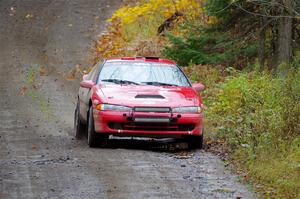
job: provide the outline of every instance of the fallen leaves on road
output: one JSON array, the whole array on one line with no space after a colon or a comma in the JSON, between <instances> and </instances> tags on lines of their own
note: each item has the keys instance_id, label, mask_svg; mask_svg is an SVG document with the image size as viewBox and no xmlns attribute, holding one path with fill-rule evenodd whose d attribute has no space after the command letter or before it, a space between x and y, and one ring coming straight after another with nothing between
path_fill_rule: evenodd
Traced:
<instances>
[{"instance_id":1,"label":"fallen leaves on road","mask_svg":"<svg viewBox=\"0 0 300 199\"><path fill-rule=\"evenodd\" d=\"M213 192L226 193L233 193L236 191L231 189L225 188L219 188L212 191L215 191Z\"/></svg>"},{"instance_id":2,"label":"fallen leaves on road","mask_svg":"<svg viewBox=\"0 0 300 199\"><path fill-rule=\"evenodd\" d=\"M23 97L25 95L28 89L28 87L24 85L25 86L22 86L20 90L20 93Z\"/></svg>"},{"instance_id":3,"label":"fallen leaves on road","mask_svg":"<svg viewBox=\"0 0 300 199\"><path fill-rule=\"evenodd\" d=\"M36 150L37 148L38 147L34 144L32 144L31 148L33 149L31 150Z\"/></svg>"},{"instance_id":4,"label":"fallen leaves on road","mask_svg":"<svg viewBox=\"0 0 300 199\"><path fill-rule=\"evenodd\" d=\"M31 19L35 16L33 14L29 13L27 14L26 14L25 18L27 19Z\"/></svg>"},{"instance_id":5,"label":"fallen leaves on road","mask_svg":"<svg viewBox=\"0 0 300 199\"><path fill-rule=\"evenodd\" d=\"M13 7L11 7L10 10L9 16L15 16L16 12L15 8Z\"/></svg>"},{"instance_id":6,"label":"fallen leaves on road","mask_svg":"<svg viewBox=\"0 0 300 199\"><path fill-rule=\"evenodd\" d=\"M47 76L48 75L48 71L47 71L46 67L41 67L39 71L41 77L42 76Z\"/></svg>"},{"instance_id":7,"label":"fallen leaves on road","mask_svg":"<svg viewBox=\"0 0 300 199\"><path fill-rule=\"evenodd\" d=\"M77 74L83 75L83 69L81 65L77 64L73 69L71 69L65 78L66 80L71 81L75 80L77 75L79 75Z\"/></svg>"},{"instance_id":8,"label":"fallen leaves on road","mask_svg":"<svg viewBox=\"0 0 300 199\"><path fill-rule=\"evenodd\" d=\"M175 153L175 158L180 159L188 159L192 157L193 157L194 154L190 152L184 151L180 151L182 152Z\"/></svg>"}]
</instances>

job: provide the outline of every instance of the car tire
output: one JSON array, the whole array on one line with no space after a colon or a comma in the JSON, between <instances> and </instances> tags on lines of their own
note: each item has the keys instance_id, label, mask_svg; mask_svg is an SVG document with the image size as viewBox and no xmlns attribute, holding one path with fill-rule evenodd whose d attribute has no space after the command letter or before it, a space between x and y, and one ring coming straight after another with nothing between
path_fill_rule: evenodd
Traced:
<instances>
[{"instance_id":1,"label":"car tire","mask_svg":"<svg viewBox=\"0 0 300 199\"><path fill-rule=\"evenodd\" d=\"M74 124L75 138L78 139L78 140L82 138L84 134L86 129L86 125L84 125L80 119L79 114L79 102L78 102L75 110L74 117Z\"/></svg>"},{"instance_id":2,"label":"car tire","mask_svg":"<svg viewBox=\"0 0 300 199\"><path fill-rule=\"evenodd\" d=\"M98 137L95 131L94 120L93 115L93 111L92 107L90 107L88 115L88 140L87 138L88 142L88 145L91 147L96 147L97 145L97 139Z\"/></svg>"},{"instance_id":3,"label":"car tire","mask_svg":"<svg viewBox=\"0 0 300 199\"><path fill-rule=\"evenodd\" d=\"M186 137L186 142L187 140L190 149L202 149L203 147L203 136L204 130L202 130L202 134L199 136L190 136Z\"/></svg>"}]
</instances>

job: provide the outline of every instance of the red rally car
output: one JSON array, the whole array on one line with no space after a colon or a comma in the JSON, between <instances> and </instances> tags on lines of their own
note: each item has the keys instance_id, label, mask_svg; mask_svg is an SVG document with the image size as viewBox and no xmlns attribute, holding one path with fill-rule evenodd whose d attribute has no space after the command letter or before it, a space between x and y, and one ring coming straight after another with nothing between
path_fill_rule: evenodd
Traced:
<instances>
[{"instance_id":1,"label":"red rally car","mask_svg":"<svg viewBox=\"0 0 300 199\"><path fill-rule=\"evenodd\" d=\"M203 141L203 101L197 93L205 88L201 83L191 84L180 68L175 62L154 57L140 57L136 58L128 58L112 59L96 64L88 75L84 75L80 85L78 96L78 101L75 112L75 134L76 138L80 138L87 130L88 143L91 148L99 142L108 139L109 135L133 137L174 138L182 138L186 140L191 148L201 148Z\"/></svg>"}]
</instances>

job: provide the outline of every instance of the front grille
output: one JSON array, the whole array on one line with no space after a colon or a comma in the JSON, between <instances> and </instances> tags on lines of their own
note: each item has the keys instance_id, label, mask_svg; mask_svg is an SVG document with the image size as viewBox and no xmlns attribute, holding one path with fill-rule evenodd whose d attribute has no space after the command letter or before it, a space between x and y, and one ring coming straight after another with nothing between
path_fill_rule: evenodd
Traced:
<instances>
[{"instance_id":1,"label":"front grille","mask_svg":"<svg viewBox=\"0 0 300 199\"><path fill-rule=\"evenodd\" d=\"M146 118L134 118L134 122L137 123L137 122L142 123L166 123L170 122L170 118L153 118L150 117Z\"/></svg>"},{"instance_id":2,"label":"front grille","mask_svg":"<svg viewBox=\"0 0 300 199\"><path fill-rule=\"evenodd\" d=\"M136 112L154 112L167 113L171 112L171 108L167 107L135 107L134 110Z\"/></svg>"},{"instance_id":3,"label":"front grille","mask_svg":"<svg viewBox=\"0 0 300 199\"><path fill-rule=\"evenodd\" d=\"M145 123L127 122L123 123L115 122L112 122L108 123L109 128L116 130L134 130L153 131L190 131L194 130L195 126L194 124L186 124L166 123Z\"/></svg>"}]
</instances>

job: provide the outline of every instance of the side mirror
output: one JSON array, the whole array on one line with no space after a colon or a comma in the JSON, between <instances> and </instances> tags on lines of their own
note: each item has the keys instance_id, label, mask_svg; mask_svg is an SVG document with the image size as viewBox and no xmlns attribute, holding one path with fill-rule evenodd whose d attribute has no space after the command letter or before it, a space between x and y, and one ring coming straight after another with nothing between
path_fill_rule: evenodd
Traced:
<instances>
[{"instance_id":1,"label":"side mirror","mask_svg":"<svg viewBox=\"0 0 300 199\"><path fill-rule=\"evenodd\" d=\"M86 74L84 74L82 78L84 79L82 80L86 80L88 75Z\"/></svg>"},{"instance_id":2,"label":"side mirror","mask_svg":"<svg viewBox=\"0 0 300 199\"><path fill-rule=\"evenodd\" d=\"M84 80L80 82L80 86L84 88L89 88L89 89L93 87L95 84L92 80Z\"/></svg>"},{"instance_id":3,"label":"side mirror","mask_svg":"<svg viewBox=\"0 0 300 199\"><path fill-rule=\"evenodd\" d=\"M202 91L206 88L205 87L203 84L199 83L193 83L192 85L192 89L193 88L198 92Z\"/></svg>"}]
</instances>

